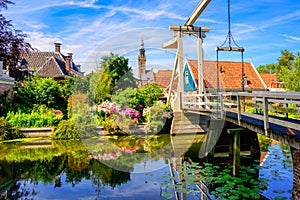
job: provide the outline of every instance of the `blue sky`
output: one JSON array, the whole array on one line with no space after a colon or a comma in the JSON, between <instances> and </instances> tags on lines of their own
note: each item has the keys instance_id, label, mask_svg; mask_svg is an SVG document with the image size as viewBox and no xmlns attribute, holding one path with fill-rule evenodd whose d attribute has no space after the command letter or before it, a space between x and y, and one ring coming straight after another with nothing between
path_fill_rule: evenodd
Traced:
<instances>
[{"instance_id":1,"label":"blue sky","mask_svg":"<svg viewBox=\"0 0 300 200\"><path fill-rule=\"evenodd\" d=\"M138 1L134 0L15 0L15 5L9 6L8 10L3 11L4 15L13 21L14 26L27 34L27 41L31 43L33 47L43 51L54 51L54 42L62 42L62 53L74 52L74 61L82 66L83 71L90 72L101 61L101 57L111 52L119 54L129 58L131 66L136 69L138 52L141 40L144 39L148 66L156 69L173 68L174 50L165 50L161 48L162 44L172 39L173 33L168 29L170 25L183 25L199 2L195 0L184 1L180 0L154 0L150 1L142 0ZM231 31L237 44L245 48L244 61L252 61L256 67L262 64L274 63L280 55L281 50L286 49L294 53L300 51L300 2L289 0L253 0L249 1L231 0ZM228 32L227 15L227 0L212 0L205 10L194 24L196 26L207 26L211 28L204 41L205 59L216 59L215 47L221 45L224 41ZM191 36L184 36L184 57L191 59L196 59L196 39ZM229 52L222 52L219 60L235 60L240 61L240 54Z\"/></svg>"}]
</instances>

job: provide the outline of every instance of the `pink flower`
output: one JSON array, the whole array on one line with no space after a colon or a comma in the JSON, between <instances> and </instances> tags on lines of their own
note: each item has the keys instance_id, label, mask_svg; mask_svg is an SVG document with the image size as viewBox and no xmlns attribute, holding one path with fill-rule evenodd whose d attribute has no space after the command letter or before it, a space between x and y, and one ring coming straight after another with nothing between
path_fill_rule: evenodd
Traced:
<instances>
[{"instance_id":1,"label":"pink flower","mask_svg":"<svg viewBox=\"0 0 300 200\"><path fill-rule=\"evenodd\" d=\"M140 112L138 111L137 110L134 114L135 118L139 118L140 116Z\"/></svg>"},{"instance_id":2,"label":"pink flower","mask_svg":"<svg viewBox=\"0 0 300 200\"><path fill-rule=\"evenodd\" d=\"M58 110L54 113L57 115L64 114L59 110Z\"/></svg>"}]
</instances>

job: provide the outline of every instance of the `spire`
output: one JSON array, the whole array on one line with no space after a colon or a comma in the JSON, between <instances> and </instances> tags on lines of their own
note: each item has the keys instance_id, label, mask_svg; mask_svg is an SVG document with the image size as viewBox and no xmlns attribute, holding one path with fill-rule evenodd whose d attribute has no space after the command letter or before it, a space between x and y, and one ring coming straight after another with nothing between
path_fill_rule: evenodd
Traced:
<instances>
[{"instance_id":1,"label":"spire","mask_svg":"<svg viewBox=\"0 0 300 200\"><path fill-rule=\"evenodd\" d=\"M141 42L141 49L144 49L144 42L142 37Z\"/></svg>"},{"instance_id":2,"label":"spire","mask_svg":"<svg viewBox=\"0 0 300 200\"><path fill-rule=\"evenodd\" d=\"M145 57L145 55L144 42L142 38L141 42L140 55L141 57Z\"/></svg>"}]
</instances>

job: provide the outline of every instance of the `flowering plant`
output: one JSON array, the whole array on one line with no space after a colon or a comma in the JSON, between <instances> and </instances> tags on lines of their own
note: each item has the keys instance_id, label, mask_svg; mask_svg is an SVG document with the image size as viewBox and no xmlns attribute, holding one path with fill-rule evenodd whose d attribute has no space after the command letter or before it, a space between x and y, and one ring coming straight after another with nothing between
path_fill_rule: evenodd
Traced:
<instances>
[{"instance_id":1,"label":"flowering plant","mask_svg":"<svg viewBox=\"0 0 300 200\"><path fill-rule=\"evenodd\" d=\"M99 125L102 125L104 129L110 132L114 132L118 129L124 130L122 131L126 132L133 127L135 127L135 125L138 121L141 116L140 112L135 110L132 108L123 107L123 109L121 109L121 107L118 103L114 102L102 102L100 105L93 109L97 111Z\"/></svg>"}]
</instances>

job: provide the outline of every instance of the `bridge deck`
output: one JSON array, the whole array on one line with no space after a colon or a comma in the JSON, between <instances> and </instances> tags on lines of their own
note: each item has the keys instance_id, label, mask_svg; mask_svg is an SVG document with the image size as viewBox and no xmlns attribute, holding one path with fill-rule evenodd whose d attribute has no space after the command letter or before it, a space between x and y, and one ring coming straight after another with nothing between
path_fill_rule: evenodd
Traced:
<instances>
[{"instance_id":1,"label":"bridge deck","mask_svg":"<svg viewBox=\"0 0 300 200\"><path fill-rule=\"evenodd\" d=\"M209 115L213 118L222 118L228 121L261 134L263 134L274 139L282 138L278 140L293 147L300 148L300 93L288 92L254 92L250 93L246 92L238 92L236 93L202 94L194 94L182 95L182 108L184 111L196 113L203 115ZM297 118L298 115L298 119L293 119L289 118L290 114ZM283 117L274 116L276 114ZM250 113L249 110L253 110Z\"/></svg>"}]
</instances>

